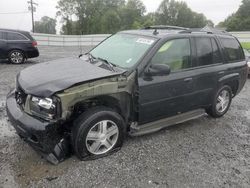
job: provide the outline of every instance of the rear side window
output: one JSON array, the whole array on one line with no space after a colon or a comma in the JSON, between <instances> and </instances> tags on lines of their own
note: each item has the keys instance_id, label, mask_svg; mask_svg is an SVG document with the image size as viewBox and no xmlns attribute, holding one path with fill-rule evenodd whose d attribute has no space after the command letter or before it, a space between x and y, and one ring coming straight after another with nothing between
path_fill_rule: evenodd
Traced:
<instances>
[{"instance_id":1,"label":"rear side window","mask_svg":"<svg viewBox=\"0 0 250 188\"><path fill-rule=\"evenodd\" d=\"M9 41L14 40L27 40L27 38L22 35L18 33L16 33L8 32L7 35L7 40L11 40Z\"/></svg>"},{"instance_id":2,"label":"rear side window","mask_svg":"<svg viewBox=\"0 0 250 188\"><path fill-rule=\"evenodd\" d=\"M218 64L218 63L222 63L223 62L221 54L217 43L215 39L213 38L210 40L212 41L213 55L213 63Z\"/></svg>"},{"instance_id":3,"label":"rear side window","mask_svg":"<svg viewBox=\"0 0 250 188\"><path fill-rule=\"evenodd\" d=\"M222 38L220 39L222 44L224 48L224 52L227 60L230 62L232 62L244 60L244 56L241 48L240 45L236 39L230 38Z\"/></svg>"},{"instance_id":4,"label":"rear side window","mask_svg":"<svg viewBox=\"0 0 250 188\"><path fill-rule=\"evenodd\" d=\"M198 66L203 66L213 64L213 50L211 40L210 38L196 38L195 41L196 39L197 56L198 62Z\"/></svg>"}]
</instances>

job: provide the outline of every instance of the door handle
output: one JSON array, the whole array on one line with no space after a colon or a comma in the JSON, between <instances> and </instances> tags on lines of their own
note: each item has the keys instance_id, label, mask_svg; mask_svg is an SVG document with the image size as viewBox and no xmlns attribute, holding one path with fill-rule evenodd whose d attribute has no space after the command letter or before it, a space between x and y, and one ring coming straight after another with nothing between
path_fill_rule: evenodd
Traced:
<instances>
[{"instance_id":1,"label":"door handle","mask_svg":"<svg viewBox=\"0 0 250 188\"><path fill-rule=\"evenodd\" d=\"M226 72L225 71L221 71L217 74L222 75Z\"/></svg>"},{"instance_id":2,"label":"door handle","mask_svg":"<svg viewBox=\"0 0 250 188\"><path fill-rule=\"evenodd\" d=\"M191 78L188 78L184 79L184 82L192 82L194 80Z\"/></svg>"}]
</instances>

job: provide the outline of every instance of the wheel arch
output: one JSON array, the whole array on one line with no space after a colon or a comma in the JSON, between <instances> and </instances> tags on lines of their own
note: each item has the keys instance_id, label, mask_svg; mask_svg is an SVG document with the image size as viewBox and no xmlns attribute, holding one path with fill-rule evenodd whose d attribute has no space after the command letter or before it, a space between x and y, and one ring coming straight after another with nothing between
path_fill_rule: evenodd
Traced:
<instances>
[{"instance_id":1,"label":"wheel arch","mask_svg":"<svg viewBox=\"0 0 250 188\"><path fill-rule=\"evenodd\" d=\"M27 55L25 51L23 49L17 48L12 48L8 50L7 53L8 58L9 56L9 55L12 51L16 50L20 51L24 54L24 58L27 59Z\"/></svg>"},{"instance_id":2,"label":"wheel arch","mask_svg":"<svg viewBox=\"0 0 250 188\"><path fill-rule=\"evenodd\" d=\"M234 74L230 74L223 77L219 79L219 85L220 87L224 85L227 85L231 87L232 91L233 97L237 95L239 87L240 80L240 76L239 73L232 73Z\"/></svg>"},{"instance_id":3,"label":"wheel arch","mask_svg":"<svg viewBox=\"0 0 250 188\"><path fill-rule=\"evenodd\" d=\"M132 98L130 94L126 92L122 92L120 93L105 95L96 96L87 100L79 102L74 105L74 109L75 111L79 111L81 112L77 114L79 114L89 109L97 106L101 106L108 107L112 109L118 113L122 116L126 124L129 120L131 116L132 110Z\"/></svg>"}]
</instances>

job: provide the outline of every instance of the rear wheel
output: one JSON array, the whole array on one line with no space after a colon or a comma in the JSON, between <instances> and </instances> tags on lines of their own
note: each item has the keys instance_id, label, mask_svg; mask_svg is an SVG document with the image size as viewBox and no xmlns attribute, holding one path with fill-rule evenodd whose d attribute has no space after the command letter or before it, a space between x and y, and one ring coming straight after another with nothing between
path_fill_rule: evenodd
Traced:
<instances>
[{"instance_id":1,"label":"rear wheel","mask_svg":"<svg viewBox=\"0 0 250 188\"><path fill-rule=\"evenodd\" d=\"M93 159L105 156L117 150L122 146L124 134L124 122L121 116L116 112L111 109L104 107L95 107L82 115L78 118L74 124L73 131L72 129L73 137L72 135L73 144L75 152L79 159L83 160L86 159Z\"/></svg>"},{"instance_id":2,"label":"rear wheel","mask_svg":"<svg viewBox=\"0 0 250 188\"><path fill-rule=\"evenodd\" d=\"M213 100L212 106L205 110L211 116L215 118L218 118L223 116L228 110L231 104L232 98L232 90L229 86L225 85L226 86L221 87L216 94Z\"/></svg>"},{"instance_id":3,"label":"rear wheel","mask_svg":"<svg viewBox=\"0 0 250 188\"><path fill-rule=\"evenodd\" d=\"M20 64L24 63L25 59L24 53L22 51L18 50L14 50L10 52L8 56L9 63L10 62L13 64Z\"/></svg>"}]
</instances>

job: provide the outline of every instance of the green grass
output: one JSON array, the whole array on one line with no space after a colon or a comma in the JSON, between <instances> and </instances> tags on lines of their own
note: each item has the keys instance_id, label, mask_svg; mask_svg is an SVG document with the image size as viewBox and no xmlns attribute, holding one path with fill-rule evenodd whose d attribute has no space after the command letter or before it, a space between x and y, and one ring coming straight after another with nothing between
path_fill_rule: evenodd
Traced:
<instances>
[{"instance_id":1,"label":"green grass","mask_svg":"<svg viewBox=\"0 0 250 188\"><path fill-rule=\"evenodd\" d=\"M241 44L244 49L246 49L250 50L250 42L242 42Z\"/></svg>"}]
</instances>

